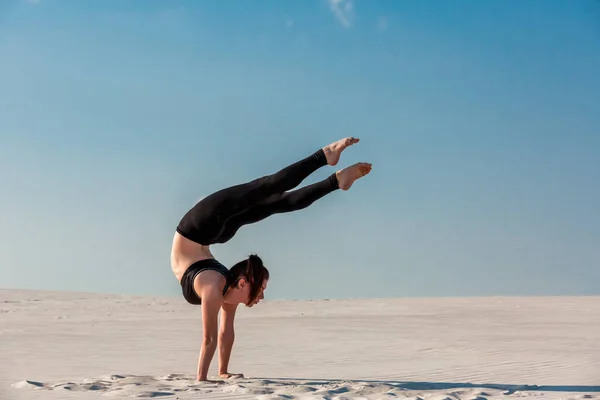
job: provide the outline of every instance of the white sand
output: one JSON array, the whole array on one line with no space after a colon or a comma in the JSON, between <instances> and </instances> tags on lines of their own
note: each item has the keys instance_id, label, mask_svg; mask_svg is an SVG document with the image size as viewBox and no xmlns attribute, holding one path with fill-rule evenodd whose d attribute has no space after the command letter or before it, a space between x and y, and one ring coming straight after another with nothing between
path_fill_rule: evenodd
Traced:
<instances>
[{"instance_id":1,"label":"white sand","mask_svg":"<svg viewBox=\"0 0 600 400\"><path fill-rule=\"evenodd\" d=\"M266 301L253 309L240 308L236 324L236 337L231 364L231 371L244 373L247 378L227 381L221 384L196 383L194 378L201 336L200 310L178 298L159 298L71 293L0 290L0 399L69 399L147 397L170 399L445 399L487 399L533 397L541 399L600 399L600 298L488 298L398 299L288 302ZM216 354L210 374L216 374Z\"/></svg>"}]
</instances>

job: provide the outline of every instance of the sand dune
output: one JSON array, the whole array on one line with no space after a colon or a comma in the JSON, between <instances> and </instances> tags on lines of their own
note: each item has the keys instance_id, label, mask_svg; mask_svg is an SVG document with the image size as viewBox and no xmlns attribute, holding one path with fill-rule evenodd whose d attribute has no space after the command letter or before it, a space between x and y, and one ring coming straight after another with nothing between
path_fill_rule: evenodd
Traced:
<instances>
[{"instance_id":1,"label":"sand dune","mask_svg":"<svg viewBox=\"0 0 600 400\"><path fill-rule=\"evenodd\" d=\"M183 303L183 299L58 292L0 290L0 399L88 399L100 395L114 398L219 399L420 399L475 400L530 397L542 399L600 399L600 297L395 299L298 301L267 301L252 309L240 309L236 327L236 341L231 362L232 372L243 372L245 377L213 383L194 381L201 334L200 309ZM211 376L216 374L216 358L211 369Z\"/></svg>"}]
</instances>

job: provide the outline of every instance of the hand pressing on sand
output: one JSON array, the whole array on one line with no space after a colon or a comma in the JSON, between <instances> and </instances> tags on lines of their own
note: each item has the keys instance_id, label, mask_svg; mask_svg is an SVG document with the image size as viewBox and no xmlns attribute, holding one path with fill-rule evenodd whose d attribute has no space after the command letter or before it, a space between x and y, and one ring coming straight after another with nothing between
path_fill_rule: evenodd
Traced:
<instances>
[{"instance_id":1,"label":"hand pressing on sand","mask_svg":"<svg viewBox=\"0 0 600 400\"><path fill-rule=\"evenodd\" d=\"M196 381L199 382L213 383L215 384L224 383L224 381L220 380L212 380L207 378L203 378L199 376L197 376Z\"/></svg>"},{"instance_id":2,"label":"hand pressing on sand","mask_svg":"<svg viewBox=\"0 0 600 400\"><path fill-rule=\"evenodd\" d=\"M224 379L237 378L244 378L244 375L240 373L231 373L225 372L223 373L219 373L219 376Z\"/></svg>"}]
</instances>

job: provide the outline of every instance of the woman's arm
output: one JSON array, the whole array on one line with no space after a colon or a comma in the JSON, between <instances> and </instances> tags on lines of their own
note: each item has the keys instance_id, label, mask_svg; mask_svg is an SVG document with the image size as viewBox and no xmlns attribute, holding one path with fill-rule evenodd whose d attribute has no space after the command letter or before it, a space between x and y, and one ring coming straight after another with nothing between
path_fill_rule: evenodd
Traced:
<instances>
[{"instance_id":1,"label":"woman's arm","mask_svg":"<svg viewBox=\"0 0 600 400\"><path fill-rule=\"evenodd\" d=\"M237 305L223 304L222 308L219 335L219 375L223 378L228 378L234 375L244 376L240 374L232 374L228 372L228 368L231 352L235 337L234 330L234 321Z\"/></svg>"},{"instance_id":2,"label":"woman's arm","mask_svg":"<svg viewBox=\"0 0 600 400\"><path fill-rule=\"evenodd\" d=\"M212 289L203 290L201 298L202 300L203 339L198 363L197 378L200 382L207 380L207 375L209 367L217 346L218 336L218 314L222 299L221 293L218 290Z\"/></svg>"}]
</instances>

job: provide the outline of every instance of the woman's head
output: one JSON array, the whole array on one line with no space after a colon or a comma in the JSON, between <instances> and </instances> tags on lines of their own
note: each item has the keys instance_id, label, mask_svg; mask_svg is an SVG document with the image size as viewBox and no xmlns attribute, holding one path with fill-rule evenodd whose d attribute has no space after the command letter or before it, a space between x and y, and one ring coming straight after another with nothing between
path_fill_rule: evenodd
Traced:
<instances>
[{"instance_id":1,"label":"woman's head","mask_svg":"<svg viewBox=\"0 0 600 400\"><path fill-rule=\"evenodd\" d=\"M262 260L256 255L251 255L246 259L241 261L231 267L230 272L231 288L237 292L235 297L240 301L250 307L257 303L264 297L264 293L269 277L269 272L263 264Z\"/></svg>"}]
</instances>

